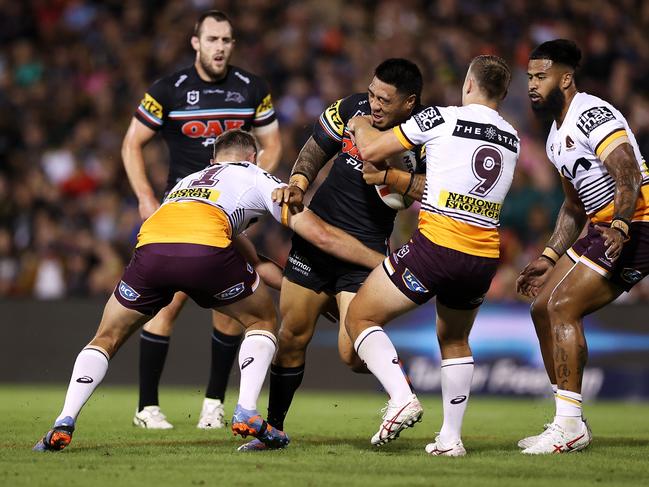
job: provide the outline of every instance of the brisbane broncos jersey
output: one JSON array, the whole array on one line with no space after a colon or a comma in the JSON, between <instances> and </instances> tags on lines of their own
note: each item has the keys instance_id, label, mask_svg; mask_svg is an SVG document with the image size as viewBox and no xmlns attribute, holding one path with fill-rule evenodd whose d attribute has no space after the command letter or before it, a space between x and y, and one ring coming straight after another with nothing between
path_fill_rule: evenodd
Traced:
<instances>
[{"instance_id":1,"label":"brisbane broncos jersey","mask_svg":"<svg viewBox=\"0 0 649 487\"><path fill-rule=\"evenodd\" d=\"M392 232L396 211L385 204L381 199L374 186L365 183L362 171L363 163L358 150L351 138L346 126L347 122L356 115L369 115L371 111L367 93L358 93L335 102L325 110L314 125L313 138L330 158L337 154L330 172L311 200L309 208L324 220L365 242L377 243L386 241ZM424 172L425 166L420 157L420 151L415 150L411 158L415 160L415 172L420 173Z\"/></svg>"},{"instance_id":2,"label":"brisbane broncos jersey","mask_svg":"<svg viewBox=\"0 0 649 487\"><path fill-rule=\"evenodd\" d=\"M160 208L144 222L140 230L136 247L152 243L192 243L224 248L231 244L231 239L257 220L261 215L270 214L279 222L286 224L288 216L287 206L281 206L272 200L271 195L274 190L285 185L279 180L250 162L232 162L213 165L184 178L176 184L166 196Z\"/></svg>"},{"instance_id":3,"label":"brisbane broncos jersey","mask_svg":"<svg viewBox=\"0 0 649 487\"><path fill-rule=\"evenodd\" d=\"M419 230L427 238L438 245L476 256L494 258L499 257L499 235L497 229L503 202L512 182L515 166L519 155L520 143L516 130L493 109L477 103L459 107L428 107L392 130L405 148L411 148L416 144L426 144L426 184L419 219Z\"/></svg>"},{"instance_id":4,"label":"brisbane broncos jersey","mask_svg":"<svg viewBox=\"0 0 649 487\"><path fill-rule=\"evenodd\" d=\"M234 66L228 66L227 75L222 80L215 82L207 82L201 79L193 65L156 81L145 94L135 114L137 119L152 130L161 130L169 149L171 161L167 185L167 191L184 177L208 165L212 157L213 145L216 137L227 130L239 128L248 131L254 128L266 126L276 120L274 109L267 85L260 77Z\"/></svg>"},{"instance_id":5,"label":"brisbane broncos jersey","mask_svg":"<svg viewBox=\"0 0 649 487\"><path fill-rule=\"evenodd\" d=\"M610 222L613 217L614 208L615 182L602 162L612 150L618 146L619 139L627 137L634 152L642 177L642 186L633 221L649 220L649 173L634 136L623 115L610 104L600 98L584 93L577 93L571 102L562 125L558 129L554 121L549 134L546 145L547 156L562 176L571 182L593 223Z\"/></svg>"}]
</instances>

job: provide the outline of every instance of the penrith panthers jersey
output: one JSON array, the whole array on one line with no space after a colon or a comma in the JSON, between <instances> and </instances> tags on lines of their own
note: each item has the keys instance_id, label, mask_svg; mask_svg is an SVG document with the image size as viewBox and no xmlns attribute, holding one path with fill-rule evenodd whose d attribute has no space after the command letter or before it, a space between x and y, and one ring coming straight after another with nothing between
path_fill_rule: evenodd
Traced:
<instances>
[{"instance_id":1,"label":"penrith panthers jersey","mask_svg":"<svg viewBox=\"0 0 649 487\"><path fill-rule=\"evenodd\" d=\"M594 223L611 221L613 216L613 202L615 191L615 183L602 161L618 144L620 138L627 136L632 147L642 175L642 190L633 220L649 220L649 173L634 136L623 115L610 104L599 98L585 93L577 93L571 102L563 123L559 129L553 122L546 144L547 156L557 169L562 177L570 181L576 190L586 212Z\"/></svg>"},{"instance_id":2,"label":"penrith panthers jersey","mask_svg":"<svg viewBox=\"0 0 649 487\"><path fill-rule=\"evenodd\" d=\"M281 213L284 207L272 201L271 195L274 189L285 186L280 180L250 162L233 162L213 165L201 171L189 175L176 184L166 196L160 208L148 219L143 223L139 233L137 247L152 243L192 243L224 248L230 244L232 238L243 231L259 217L270 213L278 222L286 224L287 212Z\"/></svg>"},{"instance_id":3,"label":"penrith panthers jersey","mask_svg":"<svg viewBox=\"0 0 649 487\"><path fill-rule=\"evenodd\" d=\"M356 115L367 115L371 113L367 93L357 93L337 101L329 106L314 125L312 137L330 158L336 156L328 176L313 196L309 206L320 218L354 236L365 243L384 245L392 232L396 211L384 203L373 185L365 184L362 173L363 163L358 150L346 128L347 122ZM421 159L419 150L415 150L407 156L413 167L414 172L423 173L426 165Z\"/></svg>"},{"instance_id":4,"label":"penrith panthers jersey","mask_svg":"<svg viewBox=\"0 0 649 487\"><path fill-rule=\"evenodd\" d=\"M516 130L494 110L483 105L473 104L460 107L428 107L392 130L405 148L411 148L417 144L425 144L426 154L426 184L419 219L419 231L435 244L473 255L494 258L499 256L499 236L497 231L503 201L510 187L519 153L520 142Z\"/></svg>"},{"instance_id":5,"label":"penrith panthers jersey","mask_svg":"<svg viewBox=\"0 0 649 487\"><path fill-rule=\"evenodd\" d=\"M225 78L216 82L207 82L202 80L193 65L156 81L145 94L135 114L137 119L152 130L160 131L168 146L171 160L167 186L167 191L184 177L208 165L212 156L213 144L217 136L227 130L238 128L249 131L254 128L265 127L276 120L274 109L267 85L261 78L234 66L229 66Z\"/></svg>"}]
</instances>

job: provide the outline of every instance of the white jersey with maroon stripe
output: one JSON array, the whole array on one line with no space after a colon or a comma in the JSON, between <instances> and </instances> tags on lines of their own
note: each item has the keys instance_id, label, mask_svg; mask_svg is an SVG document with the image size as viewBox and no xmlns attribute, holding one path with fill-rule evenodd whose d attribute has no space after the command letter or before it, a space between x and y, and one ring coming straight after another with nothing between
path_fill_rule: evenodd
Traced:
<instances>
[{"instance_id":1,"label":"white jersey with maroon stripe","mask_svg":"<svg viewBox=\"0 0 649 487\"><path fill-rule=\"evenodd\" d=\"M422 201L419 228L424 235L435 243L474 255L490 257L499 257L499 240L497 231L503 201L510 187L519 153L520 142L516 130L493 109L478 103L459 107L428 107L393 130L404 147L409 149L414 145L425 144L426 156L426 185Z\"/></svg>"},{"instance_id":2,"label":"white jersey with maroon stripe","mask_svg":"<svg viewBox=\"0 0 649 487\"><path fill-rule=\"evenodd\" d=\"M649 174L635 138L622 114L609 103L595 96L584 93L577 93L572 100L561 127L557 128L556 122L553 123L546 144L547 156L557 169L561 176L569 180L576 190L587 214L592 216L613 202L615 190L615 183L602 161L619 142L620 138L627 137L634 151L638 165L641 171L644 185L649 182Z\"/></svg>"}]
</instances>

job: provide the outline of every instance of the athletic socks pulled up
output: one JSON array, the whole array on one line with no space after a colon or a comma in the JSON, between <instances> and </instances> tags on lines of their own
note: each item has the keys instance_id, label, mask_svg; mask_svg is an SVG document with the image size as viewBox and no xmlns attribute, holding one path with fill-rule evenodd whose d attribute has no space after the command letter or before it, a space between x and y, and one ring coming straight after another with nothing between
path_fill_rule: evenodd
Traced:
<instances>
[{"instance_id":1,"label":"athletic socks pulled up","mask_svg":"<svg viewBox=\"0 0 649 487\"><path fill-rule=\"evenodd\" d=\"M400 365L396 349L387 335L380 326L372 326L360 333L354 344L354 348L359 356L379 381L389 396L391 404L400 404L406 402L412 394L411 389Z\"/></svg>"},{"instance_id":2,"label":"athletic socks pulled up","mask_svg":"<svg viewBox=\"0 0 649 487\"><path fill-rule=\"evenodd\" d=\"M284 422L296 391L301 384L304 376L305 364L294 367L283 367L272 364L270 370L270 387L267 422L279 430L284 430Z\"/></svg>"},{"instance_id":3,"label":"athletic socks pulled up","mask_svg":"<svg viewBox=\"0 0 649 487\"><path fill-rule=\"evenodd\" d=\"M56 422L68 416L76 420L79 413L96 388L102 381L105 376L108 366L109 358L107 353L101 348L92 346L88 346L81 351L77 357L74 365L63 408L56 420Z\"/></svg>"},{"instance_id":4,"label":"athletic socks pulled up","mask_svg":"<svg viewBox=\"0 0 649 487\"><path fill-rule=\"evenodd\" d=\"M142 411L143 407L154 405L159 405L158 390L161 376L165 363L171 337L159 335L142 330L140 344L139 373L139 402L138 411Z\"/></svg>"},{"instance_id":5,"label":"athletic socks pulled up","mask_svg":"<svg viewBox=\"0 0 649 487\"><path fill-rule=\"evenodd\" d=\"M244 334L234 335L227 335L213 328L211 344L211 367L209 380L205 395L207 398L220 400L224 403L225 393L233 364L237 356L237 351Z\"/></svg>"},{"instance_id":6,"label":"athletic socks pulled up","mask_svg":"<svg viewBox=\"0 0 649 487\"><path fill-rule=\"evenodd\" d=\"M578 393L566 390L558 389L555 395L556 414L554 420L554 422L562 427L567 431L572 432L577 431L581 428L582 418L582 395Z\"/></svg>"},{"instance_id":7,"label":"athletic socks pulled up","mask_svg":"<svg viewBox=\"0 0 649 487\"><path fill-rule=\"evenodd\" d=\"M443 359L441 362L441 378L443 409L443 424L439 434L441 442L445 444L455 444L461 437L461 431L463 419L468 403L474 368L473 356L450 359Z\"/></svg>"},{"instance_id":8,"label":"athletic socks pulled up","mask_svg":"<svg viewBox=\"0 0 649 487\"><path fill-rule=\"evenodd\" d=\"M256 410L258 397L260 392L268 370L277 347L277 341L275 337L272 333L261 330L254 330L246 332L244 339L241 344L239 352L239 364L241 376L238 404L245 409L250 410Z\"/></svg>"}]
</instances>

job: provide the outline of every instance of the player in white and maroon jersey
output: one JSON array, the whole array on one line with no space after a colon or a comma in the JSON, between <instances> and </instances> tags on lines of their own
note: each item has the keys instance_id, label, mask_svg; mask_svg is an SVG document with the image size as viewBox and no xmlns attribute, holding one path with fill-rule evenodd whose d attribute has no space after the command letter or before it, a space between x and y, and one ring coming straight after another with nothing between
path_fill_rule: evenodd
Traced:
<instances>
[{"instance_id":1,"label":"player in white and maroon jersey","mask_svg":"<svg viewBox=\"0 0 649 487\"><path fill-rule=\"evenodd\" d=\"M426 175L418 228L409 242L384 260L383 267L373 270L350 305L346 322L347 331L359 356L384 387L390 398L380 429L370 441L376 446L396 439L402 430L417 423L423 414L421 405L411 390L398 364L396 350L382 327L391 320L436 296L437 331L442 357L441 370L444 419L440 434L426 448L427 453L437 456L462 456L466 454L461 438L461 427L469 396L474 364L468 337L475 318L497 268L499 257L499 220L502 204L511 184L520 148L517 132L497 111L499 102L505 97L511 76L510 69L503 60L495 56L478 56L471 63L464 82L461 107L428 107L388 132L381 133L371 127L367 118L356 117L349 124L363 159L376 164L391 155L420 143L426 147ZM415 181L415 177L401 178L402 190L406 192ZM393 170L387 169L386 180Z\"/></svg>"},{"instance_id":2,"label":"player in white and maroon jersey","mask_svg":"<svg viewBox=\"0 0 649 487\"><path fill-rule=\"evenodd\" d=\"M269 425L256 410L256 403L269 366L276 351L277 317L269 291L255 270L233 244L242 231L261 216L269 214L324 251L342 259L370 268L379 264L383 257L343 231L324 222L308 209L297 213L290 213L288 206L274 203L272 192L285 184L256 166L257 146L253 136L241 130L230 130L215 141L215 165L183 178L172 190L159 209L145 221L140 231L134 254L120 281L105 307L101 322L94 338L77 356L63 407L52 428L33 448L37 451L55 451L63 449L70 443L79 412L107 373L109 361L133 332L169 303L177 291L183 291L201 307L219 310L241 323L247 330L239 352L240 384L239 397L231 425L233 432L245 436L251 435L274 448L285 446L289 440L283 432Z\"/></svg>"},{"instance_id":3,"label":"player in white and maroon jersey","mask_svg":"<svg viewBox=\"0 0 649 487\"><path fill-rule=\"evenodd\" d=\"M531 310L545 365L554 391L556 410L554 420L542 434L522 439L519 444L525 454L562 453L584 449L591 443L591 432L582 417L581 385L588 354L583 325L583 317L605 306L630 289L649 273L649 172L634 137L623 115L610 104L598 97L577 91L574 76L582 54L573 41L558 39L543 43L532 52L528 66L529 94L533 110L539 115L554 120L546 145L547 156L560 173L565 196L554 230L542 255L523 270L517 282L518 292L534 298ZM586 222L588 226L586 236L578 239Z\"/></svg>"}]
</instances>

